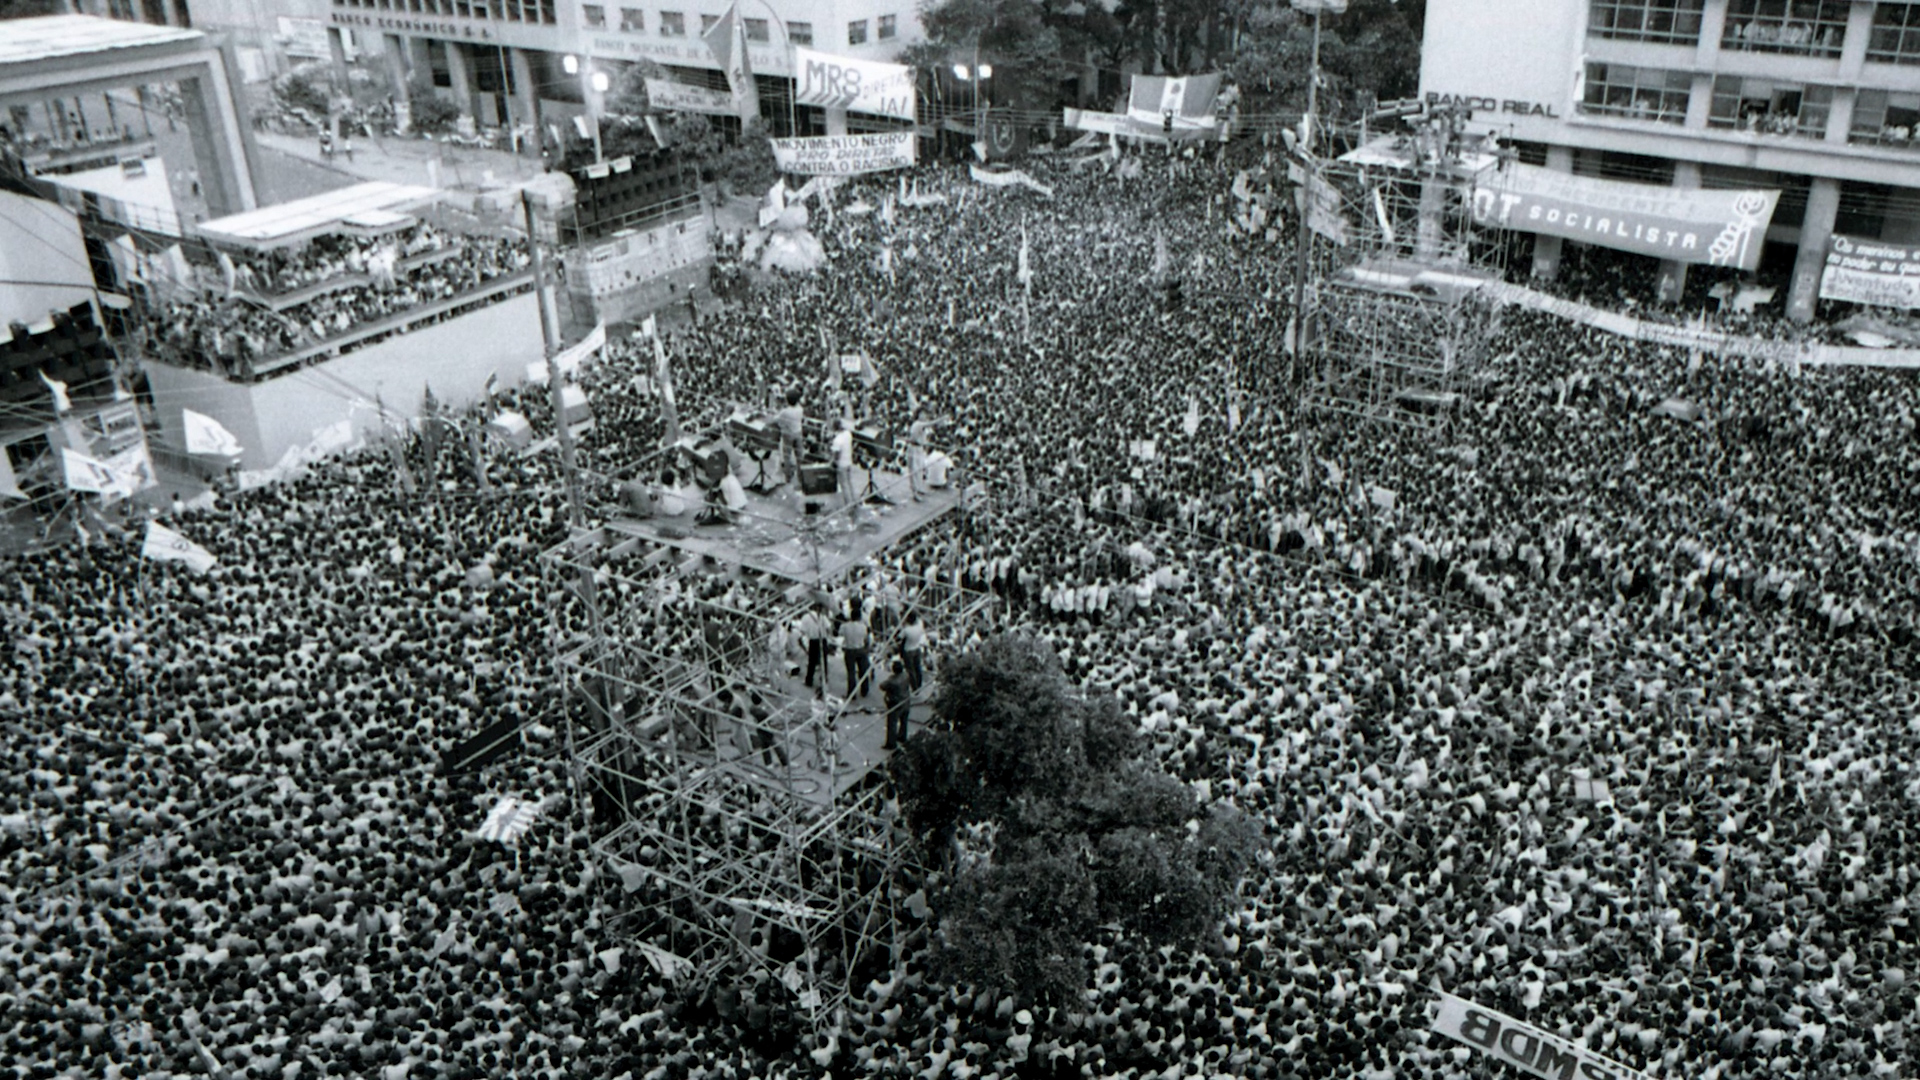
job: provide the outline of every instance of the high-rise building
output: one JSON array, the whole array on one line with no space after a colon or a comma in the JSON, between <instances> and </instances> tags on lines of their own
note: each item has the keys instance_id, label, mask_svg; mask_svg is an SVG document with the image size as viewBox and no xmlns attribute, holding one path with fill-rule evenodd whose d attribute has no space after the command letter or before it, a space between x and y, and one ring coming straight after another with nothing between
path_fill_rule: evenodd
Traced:
<instances>
[{"instance_id":1,"label":"high-rise building","mask_svg":"<svg viewBox=\"0 0 1920 1080\"><path fill-rule=\"evenodd\" d=\"M1495 131L1551 170L1685 189L1777 189L1782 193L1765 235L1761 266L1790 275L1786 310L1797 320L1811 316L1832 236L1897 244L1920 244L1920 4L1866 0L1428 0L1420 82L1422 96L1458 102L1472 110L1474 128ZM1536 240L1535 272L1548 277L1556 271L1564 239L1542 235ZM1677 259L1662 266L1662 292L1677 293L1687 266Z\"/></svg>"}]
</instances>

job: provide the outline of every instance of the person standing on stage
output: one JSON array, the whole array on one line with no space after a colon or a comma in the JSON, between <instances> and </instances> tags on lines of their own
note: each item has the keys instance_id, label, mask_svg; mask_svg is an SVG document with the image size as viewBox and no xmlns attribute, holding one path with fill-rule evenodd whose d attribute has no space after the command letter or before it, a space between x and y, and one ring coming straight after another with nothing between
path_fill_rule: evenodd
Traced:
<instances>
[{"instance_id":1,"label":"person standing on stage","mask_svg":"<svg viewBox=\"0 0 1920 1080\"><path fill-rule=\"evenodd\" d=\"M858 501L859 497L853 486L854 440L851 420L843 418L839 424L839 429L831 441L831 452L843 505L847 505Z\"/></svg>"},{"instance_id":2,"label":"person standing on stage","mask_svg":"<svg viewBox=\"0 0 1920 1080\"><path fill-rule=\"evenodd\" d=\"M847 696L850 701L864 699L871 689L871 666L869 629L864 617L862 601L856 597L849 601L845 619L839 627L841 647L843 651L847 688Z\"/></svg>"},{"instance_id":3,"label":"person standing on stage","mask_svg":"<svg viewBox=\"0 0 1920 1080\"><path fill-rule=\"evenodd\" d=\"M797 481L800 463L803 459L804 415L800 392L796 389L789 389L785 396L786 405L776 413L775 422L781 438L781 464L783 477Z\"/></svg>"},{"instance_id":4,"label":"person standing on stage","mask_svg":"<svg viewBox=\"0 0 1920 1080\"><path fill-rule=\"evenodd\" d=\"M927 485L928 443L931 425L927 419L916 417L909 426L908 437L908 467L910 487L914 501L923 501Z\"/></svg>"},{"instance_id":5,"label":"person standing on stage","mask_svg":"<svg viewBox=\"0 0 1920 1080\"><path fill-rule=\"evenodd\" d=\"M903 745L907 737L912 697L912 691L901 660L894 660L890 667L890 675L880 684L885 706L885 716L886 732L882 749L890 750Z\"/></svg>"},{"instance_id":6,"label":"person standing on stage","mask_svg":"<svg viewBox=\"0 0 1920 1080\"><path fill-rule=\"evenodd\" d=\"M819 604L801 614L797 628L806 648L807 664L804 685L815 689L814 679L817 671L820 678L820 685L816 690L816 694L824 694L827 688L828 678L827 656L830 638L833 630L828 619Z\"/></svg>"},{"instance_id":7,"label":"person standing on stage","mask_svg":"<svg viewBox=\"0 0 1920 1080\"><path fill-rule=\"evenodd\" d=\"M928 637L928 633L921 615L914 610L901 632L900 647L900 660L904 667L910 689L914 694L918 694L924 682L924 660Z\"/></svg>"}]
</instances>

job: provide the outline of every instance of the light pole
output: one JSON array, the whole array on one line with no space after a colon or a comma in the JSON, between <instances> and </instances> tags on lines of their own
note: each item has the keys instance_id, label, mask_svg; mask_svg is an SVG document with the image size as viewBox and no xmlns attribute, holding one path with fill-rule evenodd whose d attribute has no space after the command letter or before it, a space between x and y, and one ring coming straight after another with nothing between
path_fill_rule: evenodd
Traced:
<instances>
[{"instance_id":1,"label":"light pole","mask_svg":"<svg viewBox=\"0 0 1920 1080\"><path fill-rule=\"evenodd\" d=\"M598 69L589 57L584 65L580 57L573 54L565 54L562 61L563 68L568 75L581 75L585 109L590 123L596 164L604 161L598 100L610 87L610 77L606 71Z\"/></svg>"},{"instance_id":2,"label":"light pole","mask_svg":"<svg viewBox=\"0 0 1920 1080\"><path fill-rule=\"evenodd\" d=\"M992 64L980 62L978 48L976 44L973 64L955 63L952 68L956 80L973 83L976 118L976 137L984 150L988 145L985 124L989 103L986 96L988 88L987 83L993 76Z\"/></svg>"}]
</instances>

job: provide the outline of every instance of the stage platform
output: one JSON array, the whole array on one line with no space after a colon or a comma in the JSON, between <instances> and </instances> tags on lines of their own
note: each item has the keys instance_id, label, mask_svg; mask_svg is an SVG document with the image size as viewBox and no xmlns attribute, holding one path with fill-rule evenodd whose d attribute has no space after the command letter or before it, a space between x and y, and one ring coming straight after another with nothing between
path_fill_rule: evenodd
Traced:
<instances>
[{"instance_id":1,"label":"stage platform","mask_svg":"<svg viewBox=\"0 0 1920 1080\"><path fill-rule=\"evenodd\" d=\"M682 515L641 518L614 515L606 525L609 532L711 558L723 564L737 564L800 583L815 584L838 580L850 569L959 507L962 493L953 487L928 490L920 501L913 500L907 476L885 470L873 470L873 487L892 504L866 501L850 505L845 495L802 496L792 483L782 483L768 494L747 491L748 508L731 524L697 525L694 520L701 507L691 503ZM866 490L867 469L854 469L856 491ZM813 514L806 511L809 502L817 508Z\"/></svg>"}]
</instances>

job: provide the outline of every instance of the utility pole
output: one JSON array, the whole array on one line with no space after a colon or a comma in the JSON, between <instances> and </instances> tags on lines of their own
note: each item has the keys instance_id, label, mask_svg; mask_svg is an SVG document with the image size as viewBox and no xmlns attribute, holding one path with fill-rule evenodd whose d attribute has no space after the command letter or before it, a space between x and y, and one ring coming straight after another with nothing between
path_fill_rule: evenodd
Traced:
<instances>
[{"instance_id":1,"label":"utility pole","mask_svg":"<svg viewBox=\"0 0 1920 1080\"><path fill-rule=\"evenodd\" d=\"M526 218L537 304L543 339L543 352L547 362L549 398L554 417L563 474L568 494L571 527L584 528L585 512L572 431L565 418L562 375L554 361L558 350L557 331L547 307L547 285L530 192L522 189L522 203Z\"/></svg>"},{"instance_id":2,"label":"utility pole","mask_svg":"<svg viewBox=\"0 0 1920 1080\"><path fill-rule=\"evenodd\" d=\"M1300 145L1303 153L1305 183L1298 201L1299 220L1294 279L1294 308L1290 380L1297 391L1305 352L1308 320L1306 308L1306 290L1312 234L1309 223L1310 209L1316 192L1318 164L1315 149L1317 130L1317 93L1323 4L1313 7L1313 32L1308 103L1302 126Z\"/></svg>"}]
</instances>

